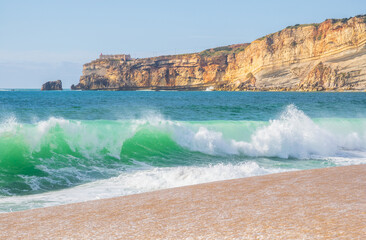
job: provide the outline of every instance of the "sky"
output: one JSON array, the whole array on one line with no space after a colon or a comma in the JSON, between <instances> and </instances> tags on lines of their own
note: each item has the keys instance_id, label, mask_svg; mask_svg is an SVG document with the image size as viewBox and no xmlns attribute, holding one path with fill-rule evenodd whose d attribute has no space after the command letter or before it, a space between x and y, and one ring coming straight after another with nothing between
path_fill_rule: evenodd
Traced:
<instances>
[{"instance_id":1,"label":"sky","mask_svg":"<svg viewBox=\"0 0 366 240\"><path fill-rule=\"evenodd\" d=\"M215 47L233 44L250 42L267 34L278 31L290 25L321 22L330 18L344 18L366 13L366 0L254 0L250 1L228 0L189 0L171 1L156 0L152 1L142 0L31 0L0 0L0 88L40 88L44 82L62 79L64 88L70 88L71 84L77 84L82 73L82 65L97 58L101 54L120 54L125 53L138 58L172 54L196 52Z\"/></svg>"}]
</instances>

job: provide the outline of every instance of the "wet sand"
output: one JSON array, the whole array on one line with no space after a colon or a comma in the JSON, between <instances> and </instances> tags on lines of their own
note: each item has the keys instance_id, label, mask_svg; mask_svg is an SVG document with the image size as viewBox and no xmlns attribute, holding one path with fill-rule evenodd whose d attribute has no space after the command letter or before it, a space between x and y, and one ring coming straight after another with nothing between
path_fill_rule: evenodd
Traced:
<instances>
[{"instance_id":1,"label":"wet sand","mask_svg":"<svg viewBox=\"0 0 366 240\"><path fill-rule=\"evenodd\" d=\"M11 213L0 214L0 239L363 239L366 235L366 165L351 166L291 172L224 181L114 198Z\"/></svg>"}]
</instances>

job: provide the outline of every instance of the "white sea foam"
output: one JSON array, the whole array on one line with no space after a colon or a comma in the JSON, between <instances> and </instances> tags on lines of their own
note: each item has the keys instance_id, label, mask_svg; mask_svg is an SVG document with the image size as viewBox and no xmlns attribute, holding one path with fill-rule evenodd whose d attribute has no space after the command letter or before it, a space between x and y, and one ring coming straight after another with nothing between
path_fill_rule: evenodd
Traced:
<instances>
[{"instance_id":1,"label":"white sea foam","mask_svg":"<svg viewBox=\"0 0 366 240\"><path fill-rule=\"evenodd\" d=\"M290 105L279 119L270 121L269 125L263 128L259 129L252 135L251 142L232 142L233 145L238 148L240 152L252 156L275 156L283 158L293 157L298 158L307 158L313 155L321 155L326 156L333 154L337 151L337 145L331 133L317 126L309 117L292 105Z\"/></svg>"},{"instance_id":2,"label":"white sea foam","mask_svg":"<svg viewBox=\"0 0 366 240\"><path fill-rule=\"evenodd\" d=\"M61 137L68 145L72 151L77 151L83 154L83 156L90 158L94 157L104 150L108 151L110 155L118 158L120 154L123 143L126 139L134 135L135 129L128 123L116 121L106 124L96 121L85 121L69 120L61 118L56 118L52 117L47 120L37 122L33 124L19 124L15 118L10 118L0 123L0 135L15 136L21 137L24 142L29 148L30 152L38 152L43 145L48 145L52 148L57 148L57 138Z\"/></svg>"},{"instance_id":3,"label":"white sea foam","mask_svg":"<svg viewBox=\"0 0 366 240\"><path fill-rule=\"evenodd\" d=\"M310 158L313 156L321 156L326 157L341 154L344 149L353 150L366 149L366 131L362 128L357 132L353 131L346 133L333 132L324 127L318 125L301 111L297 109L294 105L290 105L281 115L279 119L271 120L268 125L257 129L251 136L250 141L241 141L225 138L222 132L214 131L202 126L197 130L186 128L175 128L173 132L174 139L182 146L188 148L193 151L198 151L209 154L242 154L248 156L261 156L287 158Z\"/></svg>"},{"instance_id":4,"label":"white sea foam","mask_svg":"<svg viewBox=\"0 0 366 240\"><path fill-rule=\"evenodd\" d=\"M239 129L237 122L234 128L238 126L238 131L242 131L243 139L233 136L224 130L217 127L198 123L191 123L168 120L161 115L153 112L146 113L145 117L129 121L110 121L106 123L98 123L98 121L84 121L68 120L60 118L51 118L47 120L38 122L31 126L17 123L16 118L10 118L0 124L0 133L20 131L32 151L39 151L41 146L48 141L47 134L57 126L61 129L64 138L71 150L81 152L84 156L92 158L103 150L108 151L110 155L118 158L124 142L137 132L145 128L149 128L169 134L176 143L187 149L212 155L224 155L228 154L258 157L259 156L289 158L311 158L315 156L328 157L342 156L342 151L366 151L366 121L361 122L355 127L349 122L340 122L338 125L331 121L327 121L319 123L315 122L291 104L278 118L259 125L254 131L251 124ZM235 131L235 135L240 136L240 132Z\"/></svg>"},{"instance_id":5,"label":"white sea foam","mask_svg":"<svg viewBox=\"0 0 366 240\"><path fill-rule=\"evenodd\" d=\"M21 127L21 124L18 123L15 117L9 117L0 123L0 136L1 138L2 134L14 134L18 127Z\"/></svg>"},{"instance_id":6,"label":"white sea foam","mask_svg":"<svg viewBox=\"0 0 366 240\"><path fill-rule=\"evenodd\" d=\"M220 164L203 167L193 167L147 168L123 173L117 177L94 182L63 190L26 196L17 196L0 198L0 211L5 212L33 208L50 206L99 199L107 198L145 192L162 189L191 185L208 182L231 179L261 175L286 171L296 170L294 169L266 168L260 167L256 162L248 162L234 165L232 164Z\"/></svg>"},{"instance_id":7,"label":"white sea foam","mask_svg":"<svg viewBox=\"0 0 366 240\"><path fill-rule=\"evenodd\" d=\"M339 126L325 121L320 123L311 119L291 104L278 118L256 126L261 126L254 130L246 130L247 126L242 129L251 135L242 139L235 137L214 124L181 122L168 120L158 114L150 113L143 118L130 121L81 121L52 118L32 124L19 124L14 117L0 123L0 137L15 134L20 134L24 135L33 151L38 151L44 142L55 144L52 139L53 132L61 129L64 139L73 151L78 151L92 160L101 150L108 150L109 154L119 158L124 142L142 129L149 128L169 134L176 143L189 150L225 157L227 155L264 156L286 158L308 158L325 160L337 165L345 165L366 163L366 121L361 121L354 127L352 121L341 122ZM65 190L27 196L19 196L0 198L0 210L5 211L48 206L81 201L125 195L167 188L196 184L206 182L244 177L287 171L290 169L270 167L261 167L253 161L239 164L218 164L210 166L202 166L155 168L147 165L122 174L114 178L93 182ZM35 179L29 178L28 180L33 189L37 189L37 181L31 182Z\"/></svg>"}]
</instances>

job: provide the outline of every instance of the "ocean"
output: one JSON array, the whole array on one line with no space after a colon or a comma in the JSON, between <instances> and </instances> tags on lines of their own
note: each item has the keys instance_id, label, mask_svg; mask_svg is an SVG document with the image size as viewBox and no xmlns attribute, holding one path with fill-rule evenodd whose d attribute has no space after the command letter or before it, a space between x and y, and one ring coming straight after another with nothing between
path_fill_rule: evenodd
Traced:
<instances>
[{"instance_id":1,"label":"ocean","mask_svg":"<svg viewBox=\"0 0 366 240\"><path fill-rule=\"evenodd\" d=\"M201 183L297 170L349 165L366 163L366 93L350 93L316 92L312 93L290 92L209 92L139 91L132 92L86 91L76 91L0 90L0 213L120 196Z\"/></svg>"}]
</instances>

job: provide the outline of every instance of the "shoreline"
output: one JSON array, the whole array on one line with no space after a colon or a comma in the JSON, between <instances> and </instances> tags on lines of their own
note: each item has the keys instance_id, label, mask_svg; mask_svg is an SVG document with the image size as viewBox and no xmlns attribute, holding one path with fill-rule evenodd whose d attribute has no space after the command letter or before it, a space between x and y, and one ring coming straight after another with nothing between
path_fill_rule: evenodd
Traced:
<instances>
[{"instance_id":1,"label":"shoreline","mask_svg":"<svg viewBox=\"0 0 366 240\"><path fill-rule=\"evenodd\" d=\"M284 239L344 238L358 238L366 234L366 165L354 165L350 166L326 168L288 172L187 186L113 198L29 210L18 212L0 214L0 239L57 239L61 238L94 239L187 239L237 239L248 238L267 239L280 238Z\"/></svg>"},{"instance_id":2,"label":"shoreline","mask_svg":"<svg viewBox=\"0 0 366 240\"><path fill-rule=\"evenodd\" d=\"M312 91L290 90L281 91L279 90L269 90L265 89L251 90L240 90L236 91L220 90L205 90L205 88L200 89L194 88L187 90L182 90L183 87L179 88L158 88L160 87L150 88L141 87L139 88L130 88L126 89L112 88L90 89L84 90L86 89L74 89L66 88L62 90L50 90L46 92L71 92L69 91L78 92L82 91L89 92L95 92L99 91L112 92L138 92L145 91L158 92L162 91L162 92L166 91L185 92L263 92L286 93L365 93L366 89L352 90L332 90ZM0 92L12 92L37 91L41 92L41 88L0 88Z\"/></svg>"}]
</instances>

